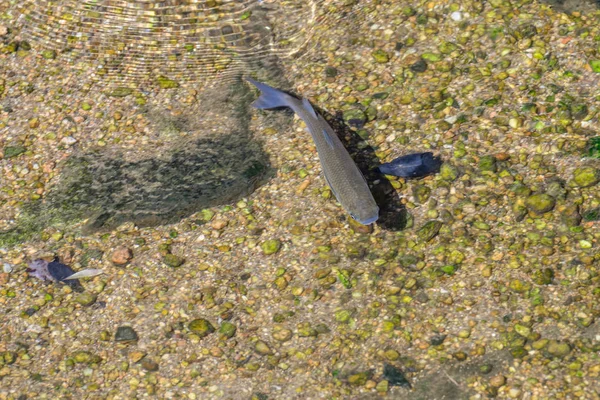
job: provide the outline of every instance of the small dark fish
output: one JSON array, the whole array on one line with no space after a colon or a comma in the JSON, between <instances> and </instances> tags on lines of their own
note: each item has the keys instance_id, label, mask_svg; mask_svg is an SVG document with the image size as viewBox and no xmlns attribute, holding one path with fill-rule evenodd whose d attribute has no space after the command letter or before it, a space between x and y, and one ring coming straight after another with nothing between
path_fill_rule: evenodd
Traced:
<instances>
[{"instance_id":1,"label":"small dark fish","mask_svg":"<svg viewBox=\"0 0 600 400\"><path fill-rule=\"evenodd\" d=\"M411 388L411 385L402 371L398 368L392 365L388 364L384 364L383 377L388 381L389 385L394 386L398 386L406 388Z\"/></svg>"},{"instance_id":2,"label":"small dark fish","mask_svg":"<svg viewBox=\"0 0 600 400\"><path fill-rule=\"evenodd\" d=\"M68 266L56 261L49 262L42 259L37 259L27 263L28 265L27 272L32 276L44 281L50 281L55 283L59 282L67 284L75 289L81 288L81 285L77 279L69 280L65 279L73 275L75 272Z\"/></svg>"},{"instance_id":3,"label":"small dark fish","mask_svg":"<svg viewBox=\"0 0 600 400\"><path fill-rule=\"evenodd\" d=\"M438 172L442 163L440 157L434 157L432 152L427 152L421 153L410 154L399 157L388 163L383 164L379 167L379 171L384 174L389 175L407 178L414 178L423 177Z\"/></svg>"}]
</instances>

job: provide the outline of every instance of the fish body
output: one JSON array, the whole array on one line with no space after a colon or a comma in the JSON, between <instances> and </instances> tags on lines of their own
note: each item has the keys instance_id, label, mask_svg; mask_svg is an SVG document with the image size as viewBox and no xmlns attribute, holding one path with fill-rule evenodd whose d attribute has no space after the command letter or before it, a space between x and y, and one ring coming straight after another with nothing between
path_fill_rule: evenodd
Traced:
<instances>
[{"instance_id":1,"label":"fish body","mask_svg":"<svg viewBox=\"0 0 600 400\"><path fill-rule=\"evenodd\" d=\"M441 161L438 157L434 157L432 152L426 152L424 153L420 153L410 154L396 158L392 162L383 164L379 167L379 171L384 174L389 175L408 178L413 178L422 177L438 171L441 165Z\"/></svg>"},{"instance_id":2,"label":"fish body","mask_svg":"<svg viewBox=\"0 0 600 400\"><path fill-rule=\"evenodd\" d=\"M68 266L57 261L49 262L43 259L37 259L28 262L28 266L27 271L30 275L43 281L50 281L56 283L60 282L74 286L79 286L79 282L77 280L81 278L92 277L100 274L104 271L97 269L85 269L76 273Z\"/></svg>"},{"instance_id":3,"label":"fish body","mask_svg":"<svg viewBox=\"0 0 600 400\"><path fill-rule=\"evenodd\" d=\"M259 109L268 109L282 107L289 107L304 121L315 143L325 178L338 201L351 216L355 220L362 224L367 225L374 223L379 217L379 209L364 177L339 138L324 118L317 113L306 99L298 99L279 90L246 77L246 79L261 91L261 95L252 105Z\"/></svg>"}]
</instances>

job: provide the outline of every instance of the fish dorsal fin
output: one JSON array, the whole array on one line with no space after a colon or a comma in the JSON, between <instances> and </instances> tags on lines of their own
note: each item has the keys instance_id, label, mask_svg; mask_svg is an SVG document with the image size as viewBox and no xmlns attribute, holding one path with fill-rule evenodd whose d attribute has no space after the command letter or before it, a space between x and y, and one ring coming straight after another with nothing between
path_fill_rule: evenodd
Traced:
<instances>
[{"instance_id":1,"label":"fish dorsal fin","mask_svg":"<svg viewBox=\"0 0 600 400\"><path fill-rule=\"evenodd\" d=\"M315 118L318 118L317 114L310 103L306 98L303 98L302 101L303 106L310 114L312 116Z\"/></svg>"},{"instance_id":2,"label":"fish dorsal fin","mask_svg":"<svg viewBox=\"0 0 600 400\"><path fill-rule=\"evenodd\" d=\"M322 123L323 125L327 125L327 123L324 119L324 118L317 114L316 112L310 103L306 98L303 98L302 101L303 106L308 113L318 121ZM330 133L324 128L323 128L321 133L322 133L326 141L331 148L335 147L334 146L334 143Z\"/></svg>"}]
</instances>

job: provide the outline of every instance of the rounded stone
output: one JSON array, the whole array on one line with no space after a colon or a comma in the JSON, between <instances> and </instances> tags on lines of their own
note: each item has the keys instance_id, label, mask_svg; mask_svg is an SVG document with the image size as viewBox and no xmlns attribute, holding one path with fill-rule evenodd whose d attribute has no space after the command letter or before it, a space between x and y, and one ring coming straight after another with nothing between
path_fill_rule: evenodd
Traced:
<instances>
[{"instance_id":1,"label":"rounded stone","mask_svg":"<svg viewBox=\"0 0 600 400\"><path fill-rule=\"evenodd\" d=\"M163 256L163 261L167 266L175 268L180 267L185 261L185 259L181 257L177 256L173 254L165 254L167 255Z\"/></svg>"},{"instance_id":2,"label":"rounded stone","mask_svg":"<svg viewBox=\"0 0 600 400\"><path fill-rule=\"evenodd\" d=\"M121 266L127 264L133 258L133 254L132 250L124 246L120 246L115 249L111 255L111 262L117 266Z\"/></svg>"},{"instance_id":3,"label":"rounded stone","mask_svg":"<svg viewBox=\"0 0 600 400\"><path fill-rule=\"evenodd\" d=\"M115 341L120 342L129 342L136 341L138 340L138 336L136 332L131 327L127 326L120 326L122 327L118 327L115 336Z\"/></svg>"},{"instance_id":4,"label":"rounded stone","mask_svg":"<svg viewBox=\"0 0 600 400\"><path fill-rule=\"evenodd\" d=\"M188 325L188 329L195 334L203 338L207 336L215 331L215 329L211 323L208 320L201 318L191 321Z\"/></svg>"},{"instance_id":5,"label":"rounded stone","mask_svg":"<svg viewBox=\"0 0 600 400\"><path fill-rule=\"evenodd\" d=\"M75 301L79 304L83 306L89 306L96 302L97 296L91 293L85 292L83 292L78 295L75 299Z\"/></svg>"},{"instance_id":6,"label":"rounded stone","mask_svg":"<svg viewBox=\"0 0 600 400\"><path fill-rule=\"evenodd\" d=\"M258 354L263 355L269 355L273 354L272 350L271 349L266 342L260 340L256 342L255 346L255 350Z\"/></svg>"},{"instance_id":7,"label":"rounded stone","mask_svg":"<svg viewBox=\"0 0 600 400\"><path fill-rule=\"evenodd\" d=\"M600 181L600 170L592 167L581 167L583 168L578 168L574 170L573 177L573 181L580 187L588 187L592 186L596 184Z\"/></svg>"},{"instance_id":8,"label":"rounded stone","mask_svg":"<svg viewBox=\"0 0 600 400\"><path fill-rule=\"evenodd\" d=\"M535 194L528 197L525 202L527 208L537 214L543 214L550 211L554 208L555 204L555 199L551 196L544 193Z\"/></svg>"},{"instance_id":9,"label":"rounded stone","mask_svg":"<svg viewBox=\"0 0 600 400\"><path fill-rule=\"evenodd\" d=\"M261 248L263 252L263 254L268 255L270 255L278 252L281 246L281 242L279 240L275 239L270 239L272 240L267 240L261 244Z\"/></svg>"},{"instance_id":10,"label":"rounded stone","mask_svg":"<svg viewBox=\"0 0 600 400\"><path fill-rule=\"evenodd\" d=\"M226 338L230 338L234 336L236 332L237 328L234 324L230 323L231 322L224 321L221 325L219 329L219 333L221 337Z\"/></svg>"},{"instance_id":11,"label":"rounded stone","mask_svg":"<svg viewBox=\"0 0 600 400\"><path fill-rule=\"evenodd\" d=\"M571 349L570 345L566 343L562 343L557 341L550 341L547 347L547 351L551 356L556 357L564 357L568 355L570 353Z\"/></svg>"}]
</instances>

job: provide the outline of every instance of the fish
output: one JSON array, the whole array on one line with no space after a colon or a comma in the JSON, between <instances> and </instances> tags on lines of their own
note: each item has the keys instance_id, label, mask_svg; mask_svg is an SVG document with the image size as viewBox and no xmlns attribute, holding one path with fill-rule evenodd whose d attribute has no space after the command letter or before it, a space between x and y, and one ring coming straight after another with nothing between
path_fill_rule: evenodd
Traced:
<instances>
[{"instance_id":1,"label":"fish","mask_svg":"<svg viewBox=\"0 0 600 400\"><path fill-rule=\"evenodd\" d=\"M247 81L257 87L261 93L258 99L253 102L252 106L258 109L269 109L285 107L291 108L304 122L314 141L320 161L324 177L337 200L351 217L362 225L369 225L375 223L379 216L379 208L362 173L351 157L341 141L331 127L322 116L317 113L306 98L299 99L265 84L246 77Z\"/></svg>"},{"instance_id":2,"label":"fish","mask_svg":"<svg viewBox=\"0 0 600 400\"><path fill-rule=\"evenodd\" d=\"M399 157L388 163L383 164L378 167L380 172L387 175L409 178L414 178L423 177L439 171L441 164L441 159L438 157L434 157L432 152L420 153L410 154Z\"/></svg>"},{"instance_id":3,"label":"fish","mask_svg":"<svg viewBox=\"0 0 600 400\"><path fill-rule=\"evenodd\" d=\"M43 281L50 281L58 284L58 282L68 284L73 287L79 287L80 285L78 279L86 277L92 277L103 273L103 271L98 269L85 269L75 273L70 267L55 260L56 261L49 262L41 258L29 261L27 271L30 275Z\"/></svg>"}]
</instances>

